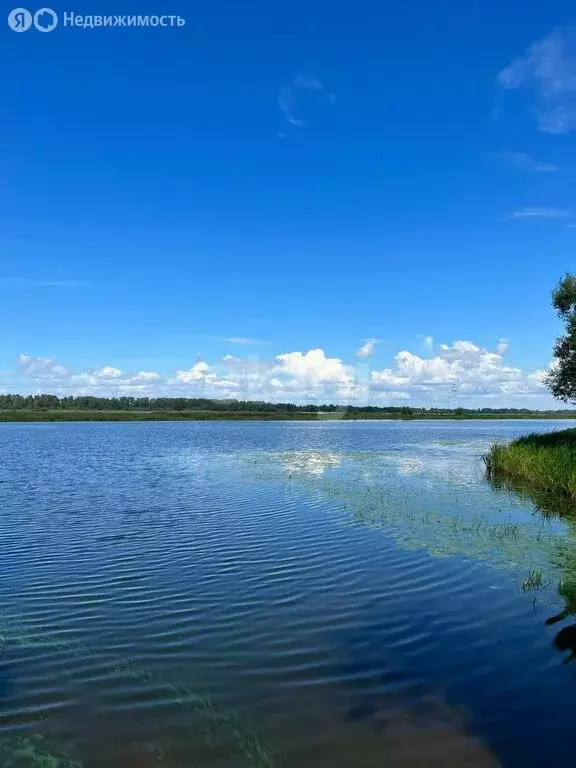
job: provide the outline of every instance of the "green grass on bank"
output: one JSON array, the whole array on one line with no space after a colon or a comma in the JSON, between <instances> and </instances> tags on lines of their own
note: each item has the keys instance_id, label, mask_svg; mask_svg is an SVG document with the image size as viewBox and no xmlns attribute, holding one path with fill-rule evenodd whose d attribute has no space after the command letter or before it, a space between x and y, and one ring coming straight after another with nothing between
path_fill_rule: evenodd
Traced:
<instances>
[{"instance_id":1,"label":"green grass on bank","mask_svg":"<svg viewBox=\"0 0 576 768\"><path fill-rule=\"evenodd\" d=\"M279 412L272 413L225 411L127 411L105 410L0 410L0 422L83 422L88 421L121 422L146 421L234 420L284 420L288 419L305 420L317 419L319 415L306 413L290 414Z\"/></svg>"},{"instance_id":2,"label":"green grass on bank","mask_svg":"<svg viewBox=\"0 0 576 768\"><path fill-rule=\"evenodd\" d=\"M497 442L484 457L489 477L495 480L513 479L522 481L535 487L564 495L576 500L576 428L541 434L532 433L517 439L506 445Z\"/></svg>"},{"instance_id":3,"label":"green grass on bank","mask_svg":"<svg viewBox=\"0 0 576 768\"><path fill-rule=\"evenodd\" d=\"M537 419L568 418L576 416L576 412L561 413L555 412L511 413L486 413L470 411L463 413L452 411L400 413L385 413L370 411L351 410L325 411L284 411L202 410L198 409L182 410L137 410L87 409L0 409L0 422L49 422L104 421L110 422L129 421L169 421L224 420L247 421L310 420L356 420L360 419L383 420L450 420Z\"/></svg>"}]
</instances>

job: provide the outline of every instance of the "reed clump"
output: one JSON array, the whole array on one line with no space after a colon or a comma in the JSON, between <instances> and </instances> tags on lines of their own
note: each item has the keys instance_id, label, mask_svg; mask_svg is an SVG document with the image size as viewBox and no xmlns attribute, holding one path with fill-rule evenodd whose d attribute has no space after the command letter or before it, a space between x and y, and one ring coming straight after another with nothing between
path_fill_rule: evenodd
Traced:
<instances>
[{"instance_id":1,"label":"reed clump","mask_svg":"<svg viewBox=\"0 0 576 768\"><path fill-rule=\"evenodd\" d=\"M543 434L533 433L519 438L508 444L495 443L483 458L490 480L502 480L511 479L523 481L532 486L563 495L576 500L576 429L567 429Z\"/></svg>"}]
</instances>

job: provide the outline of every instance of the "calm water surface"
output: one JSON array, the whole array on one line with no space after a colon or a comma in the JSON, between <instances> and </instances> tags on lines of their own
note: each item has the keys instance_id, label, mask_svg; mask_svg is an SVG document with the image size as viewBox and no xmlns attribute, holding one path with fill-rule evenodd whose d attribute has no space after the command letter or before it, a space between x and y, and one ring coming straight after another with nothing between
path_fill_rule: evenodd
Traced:
<instances>
[{"instance_id":1,"label":"calm water surface","mask_svg":"<svg viewBox=\"0 0 576 768\"><path fill-rule=\"evenodd\" d=\"M564 426L558 422L415 422L0 424L0 766L123 768L157 766L313 766L320 768L439 766L539 766L574 756L575 668L570 653L576 646L576 518L553 499L488 485L478 458L493 440Z\"/></svg>"}]
</instances>

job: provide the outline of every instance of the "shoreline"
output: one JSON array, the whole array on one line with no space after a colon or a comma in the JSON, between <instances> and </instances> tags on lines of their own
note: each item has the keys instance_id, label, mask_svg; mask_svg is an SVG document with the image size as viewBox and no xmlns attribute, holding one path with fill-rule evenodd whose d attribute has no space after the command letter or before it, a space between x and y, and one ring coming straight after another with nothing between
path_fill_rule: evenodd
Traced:
<instances>
[{"instance_id":1,"label":"shoreline","mask_svg":"<svg viewBox=\"0 0 576 768\"><path fill-rule=\"evenodd\" d=\"M572 415L545 412L525 414L500 414L496 413L484 414L480 413L452 414L448 413L380 414L356 412L286 412L278 411L270 412L252 411L150 411L74 410L30 410L0 411L0 423L57 423L80 422L148 422L163 421L167 422L196 421L513 421L530 421L535 420L558 421L576 421L576 412Z\"/></svg>"}]
</instances>

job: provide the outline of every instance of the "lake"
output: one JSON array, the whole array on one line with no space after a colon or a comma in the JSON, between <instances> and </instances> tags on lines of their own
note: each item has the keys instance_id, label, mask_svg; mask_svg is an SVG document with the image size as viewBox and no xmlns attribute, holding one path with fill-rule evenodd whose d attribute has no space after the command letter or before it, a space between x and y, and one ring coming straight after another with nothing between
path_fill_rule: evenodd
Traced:
<instances>
[{"instance_id":1,"label":"lake","mask_svg":"<svg viewBox=\"0 0 576 768\"><path fill-rule=\"evenodd\" d=\"M558 500L519 489L489 485L479 457L494 440L567 426L563 421L319 422L245 422L2 424L0 432L0 766L132 768L192 766L312 766L319 768L438 766L542 766L548 761L564 762L573 750L576 663L569 663L576 646L576 515Z\"/></svg>"}]
</instances>

